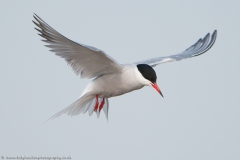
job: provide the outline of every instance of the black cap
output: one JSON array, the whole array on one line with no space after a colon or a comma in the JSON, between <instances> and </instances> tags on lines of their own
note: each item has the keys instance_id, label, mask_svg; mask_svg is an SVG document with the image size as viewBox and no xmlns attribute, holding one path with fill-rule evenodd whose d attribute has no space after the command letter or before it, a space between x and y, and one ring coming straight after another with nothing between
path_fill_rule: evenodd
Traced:
<instances>
[{"instance_id":1,"label":"black cap","mask_svg":"<svg viewBox=\"0 0 240 160\"><path fill-rule=\"evenodd\" d=\"M152 67L146 64L138 64L137 67L139 71L145 79L146 79L152 82L152 83L156 83L157 78L156 73Z\"/></svg>"}]
</instances>

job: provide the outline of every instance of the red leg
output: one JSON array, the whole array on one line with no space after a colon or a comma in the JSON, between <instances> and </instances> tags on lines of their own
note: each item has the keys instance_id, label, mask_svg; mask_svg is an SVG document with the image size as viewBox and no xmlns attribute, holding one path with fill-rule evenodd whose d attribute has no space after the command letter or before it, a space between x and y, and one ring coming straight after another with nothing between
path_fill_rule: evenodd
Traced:
<instances>
[{"instance_id":1,"label":"red leg","mask_svg":"<svg viewBox=\"0 0 240 160\"><path fill-rule=\"evenodd\" d=\"M99 105L98 100L98 95L96 95L96 103L94 109L95 113L98 109L98 103Z\"/></svg>"},{"instance_id":2,"label":"red leg","mask_svg":"<svg viewBox=\"0 0 240 160\"><path fill-rule=\"evenodd\" d=\"M101 103L99 109L99 113L103 107L105 103L105 100L104 97Z\"/></svg>"}]
</instances>

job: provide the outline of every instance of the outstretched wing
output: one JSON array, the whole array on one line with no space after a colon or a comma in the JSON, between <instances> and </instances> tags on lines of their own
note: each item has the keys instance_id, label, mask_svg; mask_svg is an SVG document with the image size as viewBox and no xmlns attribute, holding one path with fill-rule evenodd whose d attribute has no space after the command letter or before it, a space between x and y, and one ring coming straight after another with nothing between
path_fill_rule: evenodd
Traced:
<instances>
[{"instance_id":1,"label":"outstretched wing","mask_svg":"<svg viewBox=\"0 0 240 160\"><path fill-rule=\"evenodd\" d=\"M189 58L193 57L198 56L206 52L212 47L215 42L217 35L217 30L215 30L212 35L210 40L210 34L208 33L203 39L199 39L196 43L184 51L178 54L169 56L162 57L158 57L154 58L139 62L133 63L136 64L147 64L153 67L154 67L159 64L167 62L178 61Z\"/></svg>"},{"instance_id":2,"label":"outstretched wing","mask_svg":"<svg viewBox=\"0 0 240 160\"><path fill-rule=\"evenodd\" d=\"M108 74L112 73L121 72L123 67L119 64L113 59L107 55L102 51L96 48L89 46L77 43L65 37L55 30L35 14L33 17L34 17L37 22L33 21L33 22L38 28L34 28L41 33L39 35L44 38L44 42L48 43L49 44L44 46L51 48L50 52L51 51L55 53L55 54L65 59L67 62L72 68L76 74L81 76L81 78L91 78L103 75L104 74Z\"/></svg>"}]
</instances>

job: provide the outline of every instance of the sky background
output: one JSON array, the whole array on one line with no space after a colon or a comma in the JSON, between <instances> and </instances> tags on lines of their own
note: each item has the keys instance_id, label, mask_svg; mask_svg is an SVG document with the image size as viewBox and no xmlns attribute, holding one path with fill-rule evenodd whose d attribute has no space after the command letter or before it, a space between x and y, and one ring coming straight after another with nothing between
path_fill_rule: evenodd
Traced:
<instances>
[{"instance_id":1,"label":"sky background","mask_svg":"<svg viewBox=\"0 0 240 160\"><path fill-rule=\"evenodd\" d=\"M240 4L239 0L208 1L204 0L193 1L189 0L175 1L106 1L22 1L0 0L0 39L1 49L0 72L1 76L0 93L0 155L11 156L27 155L40 156L71 156L75 160L114 160L143 160L147 159L160 160L240 160L240 77L239 73L240 63L239 45L240 41ZM102 112L99 120L95 114L89 118L88 114L71 117L64 115L52 121L45 123L48 118L69 105L77 99L89 80L78 78L64 60L56 56L45 47L32 22L34 12L50 25L62 34L75 41L101 49L119 62L125 64L143 60L154 57L171 55L183 51L208 33L218 29L218 36L215 44L207 53L197 57L177 62L172 62L159 65L155 69L158 76L158 84L163 93L164 99L153 89L148 87L117 97L109 99L110 105L108 122Z\"/></svg>"}]
</instances>

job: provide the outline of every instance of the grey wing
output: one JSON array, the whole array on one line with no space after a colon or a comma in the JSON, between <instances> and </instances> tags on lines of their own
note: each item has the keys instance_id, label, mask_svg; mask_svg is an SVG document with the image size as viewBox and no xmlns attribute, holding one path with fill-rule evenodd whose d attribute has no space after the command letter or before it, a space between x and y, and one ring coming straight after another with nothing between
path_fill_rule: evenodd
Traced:
<instances>
[{"instance_id":1,"label":"grey wing","mask_svg":"<svg viewBox=\"0 0 240 160\"><path fill-rule=\"evenodd\" d=\"M122 66L119 64L113 59L107 55L102 51L96 48L89 46L77 43L67 38L59 33L50 26L39 17L36 14L33 16L37 22L33 21L33 22L38 28L34 28L41 33L39 35L44 38L44 42L48 43L49 44L45 46L50 48L52 52L53 52L57 55L65 59L67 62L72 68L76 74L81 76L81 78L92 78L105 74L120 72L122 71Z\"/></svg>"},{"instance_id":2,"label":"grey wing","mask_svg":"<svg viewBox=\"0 0 240 160\"><path fill-rule=\"evenodd\" d=\"M171 56L159 57L154 58L139 62L133 63L136 64L147 64L153 67L154 67L159 64L167 62L178 61L189 58L193 57L198 56L206 52L212 47L215 42L217 35L217 30L215 30L212 35L210 40L210 34L208 33L203 39L199 39L196 43L184 51L178 54L172 55Z\"/></svg>"}]
</instances>

